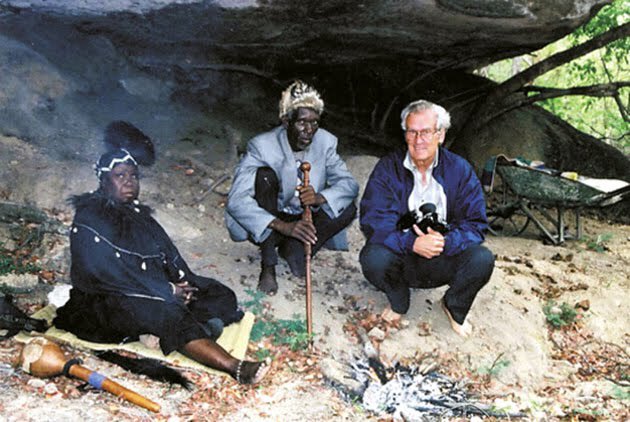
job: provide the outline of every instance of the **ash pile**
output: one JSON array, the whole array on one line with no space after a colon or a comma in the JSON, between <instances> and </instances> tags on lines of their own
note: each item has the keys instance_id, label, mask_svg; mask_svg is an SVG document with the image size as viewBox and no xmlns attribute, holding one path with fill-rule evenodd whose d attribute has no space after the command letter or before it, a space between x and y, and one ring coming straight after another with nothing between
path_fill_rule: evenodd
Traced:
<instances>
[{"instance_id":1,"label":"ash pile","mask_svg":"<svg viewBox=\"0 0 630 422\"><path fill-rule=\"evenodd\" d=\"M361 403L363 408L380 417L391 417L395 420L414 421L429 421L472 416L503 418L520 418L526 414L498 412L492 406L476 402L466 391L466 382L458 381L437 372L438 363L434 362L425 362L416 366L407 366L397 363L387 368L381 361L376 350L366 336L361 336L364 344L362 352L353 354L343 361L336 359L326 359L321 362L321 369L329 384L338 390L348 400Z\"/></svg>"}]
</instances>

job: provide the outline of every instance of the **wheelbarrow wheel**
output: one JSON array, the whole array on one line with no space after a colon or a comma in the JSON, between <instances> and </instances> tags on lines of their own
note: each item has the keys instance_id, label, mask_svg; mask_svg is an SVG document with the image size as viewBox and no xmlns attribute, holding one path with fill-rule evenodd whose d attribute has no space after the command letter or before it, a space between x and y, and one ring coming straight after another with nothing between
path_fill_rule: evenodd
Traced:
<instances>
[{"instance_id":1,"label":"wheelbarrow wheel","mask_svg":"<svg viewBox=\"0 0 630 422\"><path fill-rule=\"evenodd\" d=\"M491 215L492 211L489 211L489 229L492 234L499 236L509 237L521 235L527 228L531 219L519 210L505 217L498 215Z\"/></svg>"},{"instance_id":2,"label":"wheelbarrow wheel","mask_svg":"<svg viewBox=\"0 0 630 422\"><path fill-rule=\"evenodd\" d=\"M495 235L508 237L521 235L527 228L531 218L523 212L521 208L521 203L522 199L518 198L504 182L500 177L499 183L495 185L493 191L487 198L487 212L490 232Z\"/></svg>"}]
</instances>

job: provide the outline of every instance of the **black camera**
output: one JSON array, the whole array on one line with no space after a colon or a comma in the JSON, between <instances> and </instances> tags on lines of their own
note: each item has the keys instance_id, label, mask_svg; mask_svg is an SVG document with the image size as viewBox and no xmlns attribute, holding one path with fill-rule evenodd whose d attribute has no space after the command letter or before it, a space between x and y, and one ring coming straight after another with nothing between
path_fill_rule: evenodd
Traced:
<instances>
[{"instance_id":1,"label":"black camera","mask_svg":"<svg viewBox=\"0 0 630 422\"><path fill-rule=\"evenodd\" d=\"M449 230L449 226L445 221L441 220L437 213L435 204L431 203L426 203L419 207L418 211L412 210L403 215L398 221L396 225L398 230L405 230L410 228L415 224L419 227L422 232L426 234L429 227L433 230L445 235Z\"/></svg>"}]
</instances>

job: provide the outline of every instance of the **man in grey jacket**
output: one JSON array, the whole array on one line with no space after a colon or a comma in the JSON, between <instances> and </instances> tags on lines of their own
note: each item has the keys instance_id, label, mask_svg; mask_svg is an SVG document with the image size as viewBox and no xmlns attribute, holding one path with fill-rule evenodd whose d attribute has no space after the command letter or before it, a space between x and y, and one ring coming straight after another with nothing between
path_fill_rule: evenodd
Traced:
<instances>
[{"instance_id":1,"label":"man in grey jacket","mask_svg":"<svg viewBox=\"0 0 630 422\"><path fill-rule=\"evenodd\" d=\"M245 154L238 165L228 199L225 216L226 224L232 240L237 241L249 240L261 248L261 268L258 289L270 295L276 294L278 288L275 270L279 253L287 262L294 276L304 276L305 269L304 242L311 243L313 255L324 245L332 249L347 249L345 229L357 215L354 201L358 194L358 185L337 152L337 138L329 132L318 127L324 104L316 89L300 81L295 81L283 92L279 106L281 125L250 140ZM302 186L301 162L309 162L311 166L309 186ZM302 214L305 206L312 207L312 222L302 221Z\"/></svg>"}]
</instances>

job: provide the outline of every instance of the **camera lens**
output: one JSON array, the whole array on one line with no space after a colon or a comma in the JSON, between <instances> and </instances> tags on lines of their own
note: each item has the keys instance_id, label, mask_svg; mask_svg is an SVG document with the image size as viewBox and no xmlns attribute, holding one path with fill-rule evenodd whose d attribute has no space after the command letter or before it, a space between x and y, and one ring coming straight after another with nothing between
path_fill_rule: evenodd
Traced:
<instances>
[{"instance_id":1,"label":"camera lens","mask_svg":"<svg viewBox=\"0 0 630 422\"><path fill-rule=\"evenodd\" d=\"M435 212L436 212L436 208L435 204L431 203L424 203L419 209L420 212L424 215L431 214Z\"/></svg>"}]
</instances>

